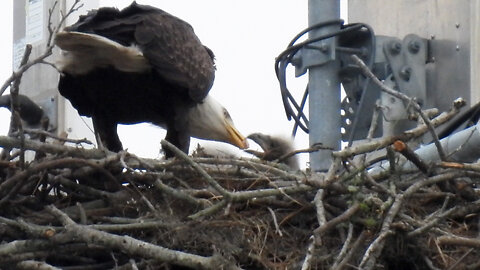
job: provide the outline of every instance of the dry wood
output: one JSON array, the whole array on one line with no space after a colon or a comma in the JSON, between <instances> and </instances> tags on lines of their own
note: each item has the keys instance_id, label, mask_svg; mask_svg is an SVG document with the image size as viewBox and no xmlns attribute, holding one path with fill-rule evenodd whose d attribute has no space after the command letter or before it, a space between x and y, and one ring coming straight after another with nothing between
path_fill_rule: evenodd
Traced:
<instances>
[{"instance_id":1,"label":"dry wood","mask_svg":"<svg viewBox=\"0 0 480 270\"><path fill-rule=\"evenodd\" d=\"M128 152L115 153L83 147L88 141L62 138L43 131L22 130L50 138L46 142L23 138L23 131L0 137L0 147L9 154L0 164L0 266L6 269L174 269L184 266L193 269L396 269L399 265L406 269L453 269L462 264L468 270L479 266L478 215L480 211L480 196L473 186L480 180L480 165L476 163L440 162L427 169L408 146L409 142L429 131L435 139L435 128L453 118L464 104L462 100L455 101L451 110L429 119L414 100L380 84L383 90L410 103L423 120L417 127L397 135L371 140L365 143L333 152L334 159L327 173L312 172L308 170L293 172L276 163L244 158L220 158L188 156L164 140L161 144L176 153L177 157L169 160L140 158ZM367 161L360 156L387 147L395 148L421 168L401 173L395 163L395 154L391 155L392 168L381 175L369 176L368 169L386 158ZM0 95L34 64L43 63L51 53L53 36L61 27L49 24L50 41L44 53L37 59L25 60L0 89ZM28 150L40 154L33 160L15 159L15 152ZM61 19L62 23L69 14L77 9L79 2L74 5ZM47 142L56 139L62 144ZM369 77L369 69L362 70Z\"/></svg>"}]
</instances>

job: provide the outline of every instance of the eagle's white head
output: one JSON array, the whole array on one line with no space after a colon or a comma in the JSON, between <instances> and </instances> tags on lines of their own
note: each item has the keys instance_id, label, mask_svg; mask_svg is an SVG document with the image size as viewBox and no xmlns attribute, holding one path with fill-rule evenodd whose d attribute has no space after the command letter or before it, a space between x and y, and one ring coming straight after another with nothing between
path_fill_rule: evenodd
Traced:
<instances>
[{"instance_id":1,"label":"eagle's white head","mask_svg":"<svg viewBox=\"0 0 480 270\"><path fill-rule=\"evenodd\" d=\"M248 148L248 144L246 138L236 129L228 112L219 102L209 95L205 99L194 107L189 110L188 116L190 136L202 139L219 141L228 143L243 149Z\"/></svg>"}]
</instances>

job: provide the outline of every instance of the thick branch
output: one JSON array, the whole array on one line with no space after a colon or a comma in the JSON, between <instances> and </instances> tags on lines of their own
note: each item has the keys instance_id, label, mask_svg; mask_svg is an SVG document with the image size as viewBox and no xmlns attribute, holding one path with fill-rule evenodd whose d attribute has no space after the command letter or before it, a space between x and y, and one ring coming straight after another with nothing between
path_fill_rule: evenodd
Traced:
<instances>
[{"instance_id":1,"label":"thick branch","mask_svg":"<svg viewBox=\"0 0 480 270\"><path fill-rule=\"evenodd\" d=\"M58 218L65 225L65 232L75 237L75 239L82 241L88 244L94 244L120 250L132 256L139 256L144 258L157 260L163 262L171 263L176 265L198 269L199 267L202 269L240 269L234 265L224 265L219 255L209 257L205 257L172 250L127 236L120 236L92 229L86 226L76 224L65 214L53 206L47 206L47 211Z\"/></svg>"},{"instance_id":2,"label":"thick branch","mask_svg":"<svg viewBox=\"0 0 480 270\"><path fill-rule=\"evenodd\" d=\"M25 139L24 144L25 149L28 150L38 151L52 154L67 155L73 157L92 158L94 159L103 158L106 156L106 152L98 149L87 149L47 143L41 143L36 141ZM20 148L22 144L21 140L14 138L6 136L0 136L0 147L7 148Z\"/></svg>"}]
</instances>

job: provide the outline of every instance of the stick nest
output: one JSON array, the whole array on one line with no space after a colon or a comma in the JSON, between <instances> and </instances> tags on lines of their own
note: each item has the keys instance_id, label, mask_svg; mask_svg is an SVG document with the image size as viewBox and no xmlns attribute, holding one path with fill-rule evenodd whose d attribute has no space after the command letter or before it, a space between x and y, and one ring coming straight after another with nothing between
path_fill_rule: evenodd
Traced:
<instances>
[{"instance_id":1,"label":"stick nest","mask_svg":"<svg viewBox=\"0 0 480 270\"><path fill-rule=\"evenodd\" d=\"M479 267L478 212L480 208L479 196L473 187L479 176L476 165L455 163L432 164L428 175L419 171L404 172L392 170L373 177L364 169L353 167L354 162L338 159L328 173L293 172L279 164L250 159L199 157L182 155L170 160L156 160L140 158L126 152L115 154L69 146L0 137L0 143L5 146L6 140L35 151L37 158L24 164L14 159L4 159L0 164L0 233L2 241L0 248L0 264L8 268L41 269L28 267L29 263L64 269L200 269L346 269L359 266L365 269L475 269ZM173 147L164 141L164 147Z\"/></svg>"},{"instance_id":2,"label":"stick nest","mask_svg":"<svg viewBox=\"0 0 480 270\"><path fill-rule=\"evenodd\" d=\"M0 88L0 97L9 86L12 97L12 120L10 136L0 136L0 146L3 150L0 167L0 269L316 269L479 269L480 243L478 238L480 199L475 185L479 180L480 165L476 163L448 162L448 155L442 148L435 133L435 127L450 121L462 105L454 103L453 109L430 120L415 101L385 86L371 74L359 58L354 58L359 67L384 91L412 105L424 123L399 135L382 137L333 153L333 163L327 172L291 171L279 164L251 159L222 158L187 156L164 140L162 145L177 153L176 159L156 160L140 158L126 152L115 154L93 149L84 149L79 141L63 145L63 139L40 132L40 142L24 134L33 132L22 128L17 101L22 74L37 63L54 65L44 60L52 54L54 37L67 17L82 5L76 0L64 16L61 12L59 25L54 26L51 19L57 6L55 2L49 13L49 37L44 53L29 62L31 46L27 46L20 67ZM432 134L443 162L427 163L419 159L409 147L428 130ZM391 168L373 174L369 168L378 166L381 160L369 161L363 155L386 148ZM414 163L418 169L405 171L397 164L400 156ZM45 135L55 139L45 143Z\"/></svg>"}]
</instances>

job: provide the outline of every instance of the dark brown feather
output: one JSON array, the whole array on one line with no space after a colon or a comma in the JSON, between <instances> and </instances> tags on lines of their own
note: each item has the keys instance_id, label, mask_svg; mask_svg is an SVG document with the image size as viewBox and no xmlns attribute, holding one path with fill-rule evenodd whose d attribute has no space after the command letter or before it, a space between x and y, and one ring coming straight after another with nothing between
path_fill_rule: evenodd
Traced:
<instances>
[{"instance_id":1,"label":"dark brown feather","mask_svg":"<svg viewBox=\"0 0 480 270\"><path fill-rule=\"evenodd\" d=\"M101 35L126 46L137 45L158 74L169 83L177 85L183 89L187 89L192 99L198 102L205 98L213 84L215 74L215 70L213 53L201 43L190 24L160 9L144 5L139 5L134 2L128 7L120 11L113 8L100 8L84 16L75 24L67 28L68 31L76 31Z\"/></svg>"},{"instance_id":2,"label":"dark brown feather","mask_svg":"<svg viewBox=\"0 0 480 270\"><path fill-rule=\"evenodd\" d=\"M190 135L189 125L186 115L189 109L201 102L207 95L213 83L215 70L213 53L201 43L190 25L182 20L162 10L133 2L130 6L120 11L114 8L102 8L91 11L72 26L66 28L65 31L86 33L102 36L124 46L137 46L151 66L148 70L128 72L116 69L114 64L104 64L84 73L72 71L66 68L59 82L59 92L68 99L81 115L92 117L95 128L104 146L113 151L121 150L122 146L116 131L117 124L130 124L144 122L150 122L168 129L166 139L184 151L188 151ZM105 54L105 46L95 47L93 43L90 49L97 49L95 56ZM80 58L75 63L81 63L91 59ZM76 54L67 52L66 56ZM166 152L167 157L173 154Z\"/></svg>"}]
</instances>

